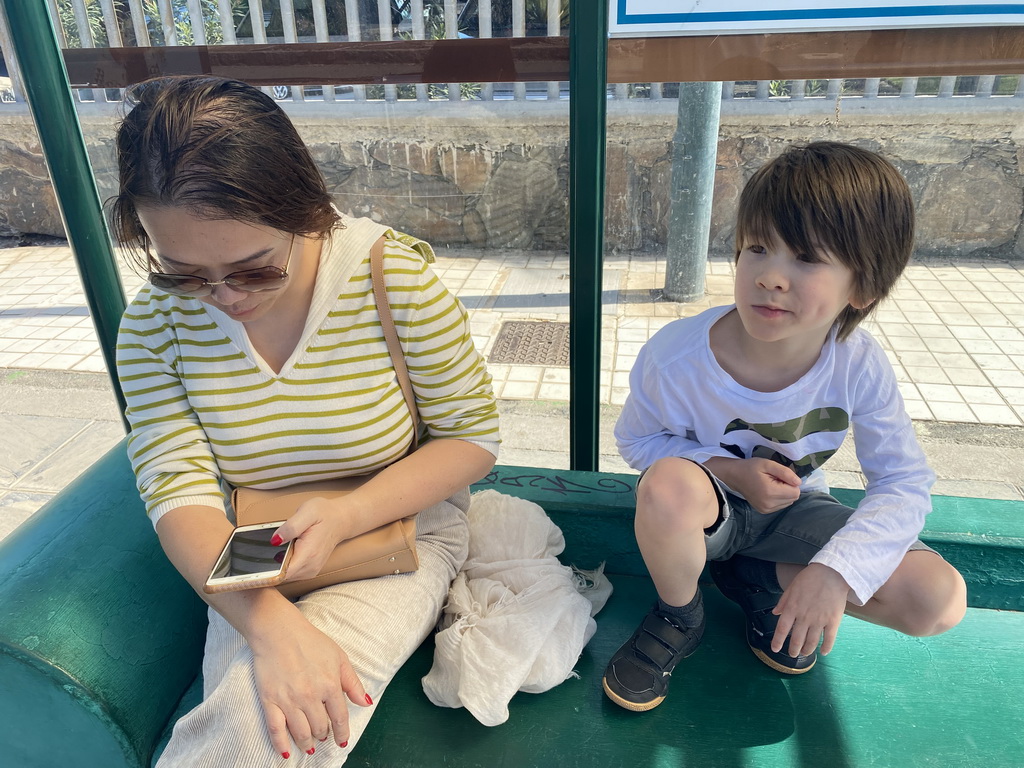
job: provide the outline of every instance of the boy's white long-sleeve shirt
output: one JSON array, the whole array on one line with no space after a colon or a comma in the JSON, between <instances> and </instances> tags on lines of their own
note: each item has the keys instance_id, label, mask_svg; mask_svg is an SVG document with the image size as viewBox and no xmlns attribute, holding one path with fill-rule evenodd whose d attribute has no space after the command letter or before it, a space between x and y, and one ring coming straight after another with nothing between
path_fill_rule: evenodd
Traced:
<instances>
[{"instance_id":1,"label":"boy's white long-sleeve shirt","mask_svg":"<svg viewBox=\"0 0 1024 768\"><path fill-rule=\"evenodd\" d=\"M803 480L802 491L828 491L820 465L840 448L849 427L853 425L857 457L867 481L866 495L845 525L812 560L839 571L863 605L889 578L923 528L925 515L931 511L930 489L934 480L903 404L893 369L880 346L865 330L857 329L842 343L831 333L812 369L795 383L777 392L761 392L741 386L718 364L710 347L709 328L734 307L724 305L666 325L643 346L630 375L630 393L614 431L619 451L632 468L643 470L662 457L682 457L701 463L713 457L740 458L765 457L790 466Z\"/></svg>"}]
</instances>

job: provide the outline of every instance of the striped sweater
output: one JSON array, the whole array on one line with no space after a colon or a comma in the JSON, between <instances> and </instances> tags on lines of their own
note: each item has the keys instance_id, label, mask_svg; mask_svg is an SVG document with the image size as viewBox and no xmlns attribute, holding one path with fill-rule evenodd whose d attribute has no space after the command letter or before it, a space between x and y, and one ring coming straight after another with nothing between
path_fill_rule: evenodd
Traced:
<instances>
[{"instance_id":1,"label":"striped sweater","mask_svg":"<svg viewBox=\"0 0 1024 768\"><path fill-rule=\"evenodd\" d=\"M233 486L272 488L372 471L402 458L411 443L413 423L395 374L375 306L369 267L369 247L382 233L388 235L384 251L385 282L394 320L406 358L426 438L460 438L497 453L498 417L489 374L471 340L467 312L428 267L434 256L428 245L365 219L345 219L346 226L324 243L313 299L300 344L278 374L252 348L243 325L200 300L173 296L147 285L124 312L117 347L117 370L128 405L127 415L132 427L128 450L147 511L154 525L169 509L195 504L225 509L222 479Z\"/></svg>"}]
</instances>

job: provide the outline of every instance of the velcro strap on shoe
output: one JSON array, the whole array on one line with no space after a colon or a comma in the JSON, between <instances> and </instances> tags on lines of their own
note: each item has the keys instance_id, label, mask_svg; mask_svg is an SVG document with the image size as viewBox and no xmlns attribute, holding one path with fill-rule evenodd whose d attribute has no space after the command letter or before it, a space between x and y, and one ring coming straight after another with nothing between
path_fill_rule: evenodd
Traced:
<instances>
[{"instance_id":1,"label":"velcro strap on shoe","mask_svg":"<svg viewBox=\"0 0 1024 768\"><path fill-rule=\"evenodd\" d=\"M743 596L744 607L753 612L770 612L777 604L781 596L764 590L751 590Z\"/></svg>"},{"instance_id":2,"label":"velcro strap on shoe","mask_svg":"<svg viewBox=\"0 0 1024 768\"><path fill-rule=\"evenodd\" d=\"M749 615L748 618L752 628L761 636L769 639L773 637L778 625L779 617L768 611L761 611Z\"/></svg>"},{"instance_id":3,"label":"velcro strap on shoe","mask_svg":"<svg viewBox=\"0 0 1024 768\"><path fill-rule=\"evenodd\" d=\"M648 658L654 665L663 670L670 669L679 659L680 654L684 653L694 641L691 635L681 630L666 619L653 614L648 614L645 618L642 625L642 632L638 634L634 646L635 650Z\"/></svg>"}]
</instances>

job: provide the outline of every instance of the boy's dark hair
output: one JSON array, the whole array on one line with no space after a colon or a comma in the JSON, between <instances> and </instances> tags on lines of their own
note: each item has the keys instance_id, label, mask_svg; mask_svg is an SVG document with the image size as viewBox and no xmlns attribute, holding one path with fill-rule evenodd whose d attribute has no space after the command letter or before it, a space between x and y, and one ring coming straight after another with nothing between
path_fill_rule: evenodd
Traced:
<instances>
[{"instance_id":1,"label":"boy's dark hair","mask_svg":"<svg viewBox=\"0 0 1024 768\"><path fill-rule=\"evenodd\" d=\"M290 234L325 236L340 223L323 177L312 156L283 110L261 90L239 81L207 76L175 76L150 79L127 90L126 101L131 107L116 131L116 149L119 177L119 193L107 201L114 235L118 241L134 248L133 258L147 269L142 251L150 244L138 216L137 207L183 207L204 218L238 220L270 227Z\"/></svg>"},{"instance_id":2,"label":"boy's dark hair","mask_svg":"<svg viewBox=\"0 0 1024 768\"><path fill-rule=\"evenodd\" d=\"M897 168L877 154L845 143L816 142L792 147L759 169L744 187L739 200L735 243L737 258L745 245L756 242L769 244L776 236L796 252L813 253L824 247L852 272L857 299L873 302L863 310L848 305L837 319L839 340L844 340L892 289L912 255L914 232L914 207L909 187Z\"/></svg>"}]
</instances>

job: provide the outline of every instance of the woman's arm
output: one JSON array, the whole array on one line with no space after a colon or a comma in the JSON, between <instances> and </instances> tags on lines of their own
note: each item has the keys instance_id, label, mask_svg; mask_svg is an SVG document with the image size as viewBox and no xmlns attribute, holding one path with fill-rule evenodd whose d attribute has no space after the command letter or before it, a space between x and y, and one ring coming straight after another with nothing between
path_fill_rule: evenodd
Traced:
<instances>
[{"instance_id":1,"label":"woman's arm","mask_svg":"<svg viewBox=\"0 0 1024 768\"><path fill-rule=\"evenodd\" d=\"M157 523L157 533L167 556L196 592L244 637L253 653L257 687L264 710L269 734L276 751L283 755L290 752L292 739L303 752L312 749L332 732L338 744L348 740L348 718L346 697L357 706L368 706L369 700L345 653L336 643L313 626L294 605L273 588L251 589L210 595L203 592L203 585L233 527L216 508L194 505L175 508L163 515Z\"/></svg>"},{"instance_id":2,"label":"woman's arm","mask_svg":"<svg viewBox=\"0 0 1024 768\"><path fill-rule=\"evenodd\" d=\"M478 445L458 439L441 439L430 441L408 456L384 469L352 493L336 499L315 498L303 504L277 532L283 541L296 540L288 574L289 581L311 578L319 573L327 559L338 543L395 520L415 514L448 498L459 490L484 477L496 462L493 454Z\"/></svg>"}]
</instances>

